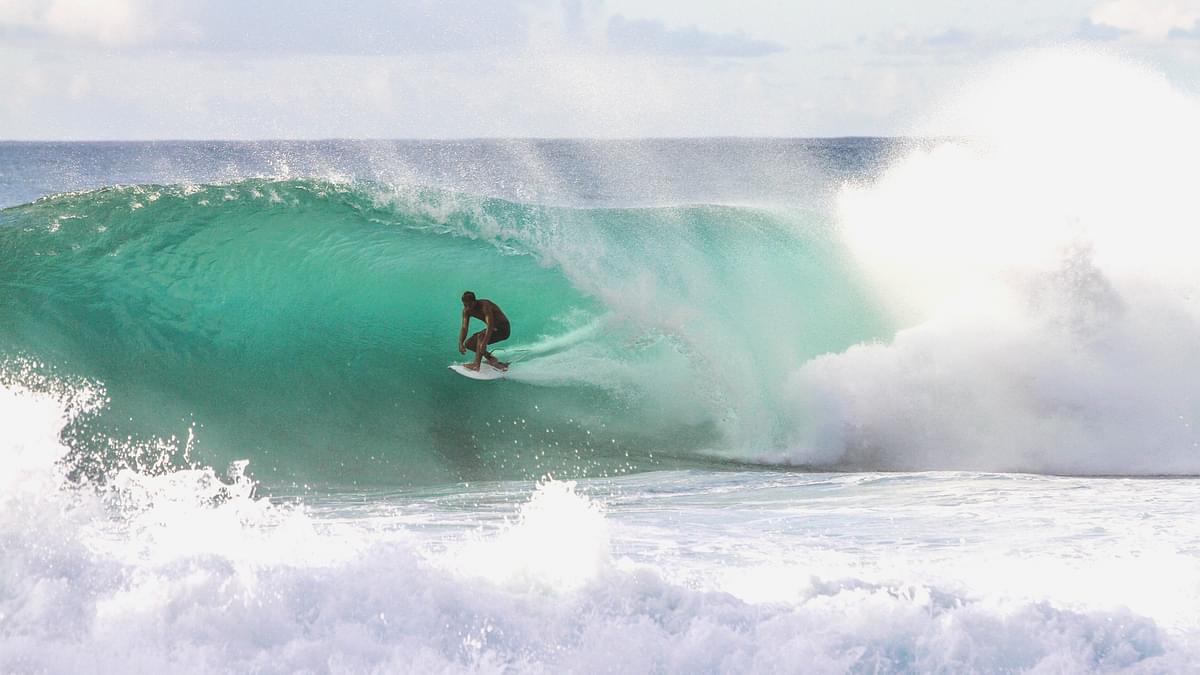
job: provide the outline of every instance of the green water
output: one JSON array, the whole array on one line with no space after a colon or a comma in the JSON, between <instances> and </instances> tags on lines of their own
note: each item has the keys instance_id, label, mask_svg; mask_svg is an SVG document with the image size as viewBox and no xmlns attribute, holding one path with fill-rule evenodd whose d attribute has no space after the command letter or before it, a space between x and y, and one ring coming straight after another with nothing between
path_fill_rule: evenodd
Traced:
<instances>
[{"instance_id":1,"label":"green water","mask_svg":"<svg viewBox=\"0 0 1200 675\"><path fill-rule=\"evenodd\" d=\"M785 402L786 373L810 357L887 334L884 319L816 214L707 206L643 209L555 209L441 192L308 181L249 180L225 185L129 187L62 195L0 212L0 356L38 360L46 370L103 383L111 402L100 414L77 422L70 431L80 467L108 462L112 438L128 438L131 445L169 437L194 460L216 465L244 457L265 482L406 484L418 482L609 474L772 450L804 419ZM501 346L515 362L509 380L481 384L451 374L461 309L458 297L467 288L500 304L513 323L513 337Z\"/></svg>"}]
</instances>

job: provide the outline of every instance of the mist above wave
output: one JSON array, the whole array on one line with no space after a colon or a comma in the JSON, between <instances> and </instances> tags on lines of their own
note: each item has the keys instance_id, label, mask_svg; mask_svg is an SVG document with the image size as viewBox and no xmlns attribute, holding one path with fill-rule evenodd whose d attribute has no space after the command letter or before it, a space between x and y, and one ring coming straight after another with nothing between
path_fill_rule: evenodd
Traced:
<instances>
[{"instance_id":1,"label":"mist above wave","mask_svg":"<svg viewBox=\"0 0 1200 675\"><path fill-rule=\"evenodd\" d=\"M972 138L914 152L894 164L878 181L845 188L840 206L841 229L859 261L905 327L889 342L859 346L812 361L793 376L797 405L811 412L814 425L802 429L790 458L898 468L964 468L1090 474L1200 473L1200 388L1198 273L1190 252L1196 250L1196 205L1188 178L1200 153L1200 105L1155 73L1089 52L1050 51L1026 55L985 74L947 112Z\"/></svg>"}]
</instances>

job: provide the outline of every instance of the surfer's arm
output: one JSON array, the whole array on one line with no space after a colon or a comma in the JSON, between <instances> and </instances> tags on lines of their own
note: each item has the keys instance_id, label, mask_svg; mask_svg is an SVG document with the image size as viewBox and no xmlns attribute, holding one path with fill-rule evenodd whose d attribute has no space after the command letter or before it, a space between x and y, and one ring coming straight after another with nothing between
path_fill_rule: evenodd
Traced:
<instances>
[{"instance_id":1,"label":"surfer's arm","mask_svg":"<svg viewBox=\"0 0 1200 675\"><path fill-rule=\"evenodd\" d=\"M468 328L470 317L465 309L463 313L461 326L458 341L458 349L461 354L465 354L466 350L464 343Z\"/></svg>"}]
</instances>

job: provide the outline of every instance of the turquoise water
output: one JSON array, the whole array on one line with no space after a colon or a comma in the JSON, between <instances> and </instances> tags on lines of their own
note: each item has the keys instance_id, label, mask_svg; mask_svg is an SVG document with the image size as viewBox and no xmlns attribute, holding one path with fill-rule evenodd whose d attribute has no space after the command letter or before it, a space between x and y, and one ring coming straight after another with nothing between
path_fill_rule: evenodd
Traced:
<instances>
[{"instance_id":1,"label":"turquoise water","mask_svg":"<svg viewBox=\"0 0 1200 675\"><path fill-rule=\"evenodd\" d=\"M818 214L805 209L696 206L625 208L547 207L431 189L400 189L377 183L251 179L219 184L116 187L54 196L0 212L0 354L39 361L47 372L102 382L111 402L69 429L83 471L112 464L112 450L95 438L174 439L190 460L218 466L247 457L255 475L269 482L400 484L506 478L600 475L776 451L801 418L778 402L787 372L814 356L885 335L885 320ZM445 366L454 360L463 289L497 301L514 323L513 335L499 353L515 362L508 380L484 386L453 375Z\"/></svg>"}]
</instances>

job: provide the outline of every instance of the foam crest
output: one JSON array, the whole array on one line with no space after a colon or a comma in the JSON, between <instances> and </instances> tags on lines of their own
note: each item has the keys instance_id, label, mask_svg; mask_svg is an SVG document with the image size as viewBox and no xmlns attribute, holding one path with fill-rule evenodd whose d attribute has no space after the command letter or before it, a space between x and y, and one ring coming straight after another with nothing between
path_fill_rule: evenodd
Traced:
<instances>
[{"instance_id":1,"label":"foam crest","mask_svg":"<svg viewBox=\"0 0 1200 675\"><path fill-rule=\"evenodd\" d=\"M847 240L896 312L911 326L886 344L863 345L809 362L793 379L796 401L818 420L795 438L792 461L831 461L875 467L996 469L1080 473L1200 473L1200 400L1195 383L1200 365L1194 346L1200 338L1199 274L1188 253L1196 248L1195 204L1185 180L1200 153L1199 104L1167 86L1162 77L1096 54L1048 52L1022 57L971 89L950 113L966 121L974 139L918 151L899 161L873 185L848 188L842 195L840 215Z\"/></svg>"},{"instance_id":2,"label":"foam crest","mask_svg":"<svg viewBox=\"0 0 1200 675\"><path fill-rule=\"evenodd\" d=\"M0 454L4 459L5 470L0 477L0 495L14 502L43 493L62 479L60 463L70 451L61 441L62 431L75 419L99 409L107 402L103 388L89 382L64 383L43 374L43 364L25 359L0 360Z\"/></svg>"},{"instance_id":3,"label":"foam crest","mask_svg":"<svg viewBox=\"0 0 1200 675\"><path fill-rule=\"evenodd\" d=\"M521 506L514 521L498 534L457 547L449 556L452 567L463 573L484 578L497 583L542 585L565 590L575 589L592 580L610 563L608 527L600 508L586 497L576 493L576 482L547 480L539 483L528 503Z\"/></svg>"}]
</instances>

